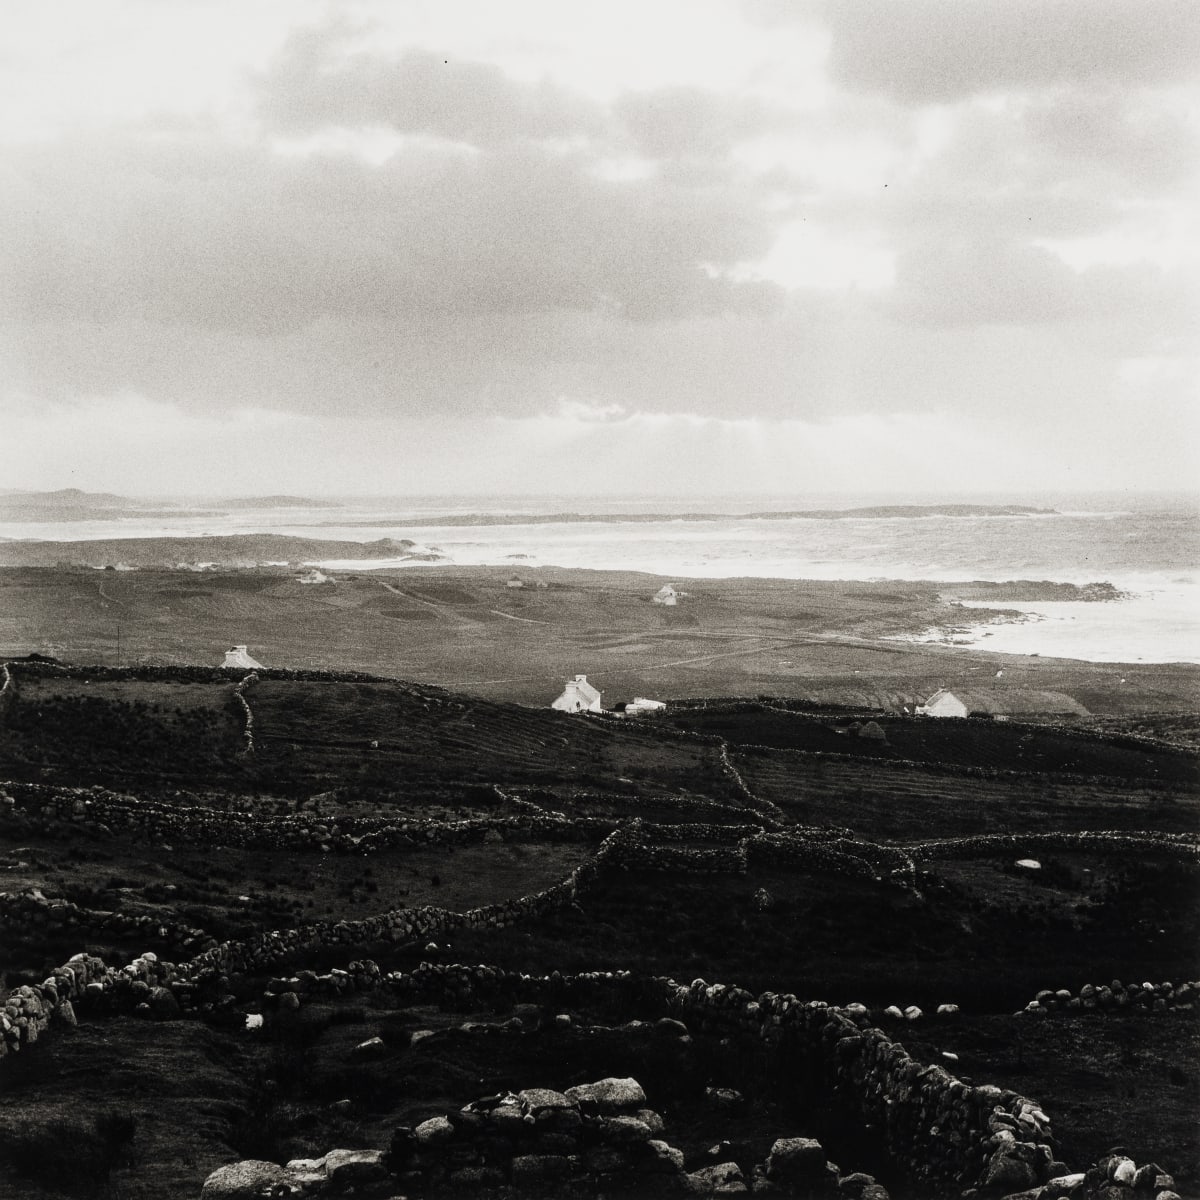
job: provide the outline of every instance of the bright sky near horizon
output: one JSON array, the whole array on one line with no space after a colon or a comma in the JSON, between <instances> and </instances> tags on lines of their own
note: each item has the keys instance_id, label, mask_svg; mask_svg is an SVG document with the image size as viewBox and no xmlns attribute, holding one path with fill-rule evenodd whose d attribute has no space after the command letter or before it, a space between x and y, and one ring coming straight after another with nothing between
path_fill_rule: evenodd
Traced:
<instances>
[{"instance_id":1,"label":"bright sky near horizon","mask_svg":"<svg viewBox=\"0 0 1200 1200\"><path fill-rule=\"evenodd\" d=\"M53 0L0 13L0 430L6 487L237 493L972 491L1191 488L1200 476L1200 4L1184 0L616 0L601 5L519 0Z\"/></svg>"}]
</instances>

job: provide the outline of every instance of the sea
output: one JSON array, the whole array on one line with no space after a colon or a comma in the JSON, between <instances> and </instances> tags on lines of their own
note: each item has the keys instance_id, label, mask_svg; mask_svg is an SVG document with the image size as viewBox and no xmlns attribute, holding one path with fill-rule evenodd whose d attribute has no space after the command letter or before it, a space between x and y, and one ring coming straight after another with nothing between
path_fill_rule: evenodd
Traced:
<instances>
[{"instance_id":1,"label":"sea","mask_svg":"<svg viewBox=\"0 0 1200 1200\"><path fill-rule=\"evenodd\" d=\"M958 496L799 493L785 496L537 496L355 497L223 507L220 500L189 498L175 512L80 521L0 521L0 537L56 540L270 533L343 540L410 539L441 559L434 563L387 556L369 560L314 556L313 564L332 571L378 567L422 571L444 564L506 566L517 572L555 567L642 571L669 581L746 577L825 580L928 580L952 585L966 581L1044 580L1080 584L1107 581L1121 592L1119 600L1093 602L1005 602L1002 607L1020 617L996 622L993 603L966 602L951 641L978 650L1119 662L1200 662L1200 495L1136 493ZM951 505L1027 507L1038 511L935 514L926 509ZM881 507L924 506L917 514L881 515ZM915 640L946 641L945 629L914 634Z\"/></svg>"}]
</instances>

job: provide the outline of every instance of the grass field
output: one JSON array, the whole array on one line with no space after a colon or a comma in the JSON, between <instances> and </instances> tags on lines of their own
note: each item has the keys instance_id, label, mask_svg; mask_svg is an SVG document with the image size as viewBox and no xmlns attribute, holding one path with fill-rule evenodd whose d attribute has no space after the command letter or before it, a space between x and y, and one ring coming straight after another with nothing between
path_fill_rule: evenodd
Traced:
<instances>
[{"instance_id":1,"label":"grass field","mask_svg":"<svg viewBox=\"0 0 1200 1200\"><path fill-rule=\"evenodd\" d=\"M573 674L583 672L604 690L607 705L638 695L673 697L765 694L885 708L922 699L939 686L978 686L1003 665L1007 686L1067 691L1098 715L1187 714L1200 709L1200 667L1147 664L1088 664L879 640L959 618L960 612L942 601L937 584L821 582L756 579L675 581L689 595L674 609L649 601L664 579L638 573L538 570L547 588L507 589L504 569L421 566L401 571L347 572L334 584L305 586L281 570L193 572L150 569L122 572L48 567L0 567L0 651L53 653L69 661L115 664L121 661L218 664L226 647L244 642L266 666L355 670L436 684L497 700L546 706Z\"/></svg>"}]
</instances>

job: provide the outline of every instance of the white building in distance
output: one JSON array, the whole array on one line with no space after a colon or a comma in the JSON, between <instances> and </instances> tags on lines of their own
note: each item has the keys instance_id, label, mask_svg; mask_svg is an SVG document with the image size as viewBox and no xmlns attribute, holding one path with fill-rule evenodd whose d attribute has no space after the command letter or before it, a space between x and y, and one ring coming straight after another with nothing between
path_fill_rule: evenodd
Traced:
<instances>
[{"instance_id":1,"label":"white building in distance","mask_svg":"<svg viewBox=\"0 0 1200 1200\"><path fill-rule=\"evenodd\" d=\"M579 674L566 683L564 692L550 704L553 709L570 713L587 712L601 712L601 692L589 684L585 675Z\"/></svg>"},{"instance_id":2,"label":"white building in distance","mask_svg":"<svg viewBox=\"0 0 1200 1200\"><path fill-rule=\"evenodd\" d=\"M254 669L261 669L262 665L250 656L246 645L236 645L226 651L222 667L227 668Z\"/></svg>"},{"instance_id":3,"label":"white building in distance","mask_svg":"<svg viewBox=\"0 0 1200 1200\"><path fill-rule=\"evenodd\" d=\"M672 584L665 584L652 598L652 602L658 604L668 606L675 606L678 602L679 594Z\"/></svg>"},{"instance_id":4,"label":"white building in distance","mask_svg":"<svg viewBox=\"0 0 1200 1200\"><path fill-rule=\"evenodd\" d=\"M627 704L624 710L627 716L649 715L661 712L666 708L665 702L640 697L636 697Z\"/></svg>"}]
</instances>

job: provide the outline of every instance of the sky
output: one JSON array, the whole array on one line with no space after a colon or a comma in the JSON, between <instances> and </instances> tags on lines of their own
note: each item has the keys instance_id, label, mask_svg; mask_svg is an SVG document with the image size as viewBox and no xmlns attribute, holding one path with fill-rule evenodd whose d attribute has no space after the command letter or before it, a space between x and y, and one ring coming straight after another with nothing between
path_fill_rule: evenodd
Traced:
<instances>
[{"instance_id":1,"label":"sky","mask_svg":"<svg viewBox=\"0 0 1200 1200\"><path fill-rule=\"evenodd\" d=\"M753 493L1121 490L1194 488L1200 472L1200 7L1192 0L636 0L504 0L49 0L0 13L0 442L7 488L79 487L135 494Z\"/></svg>"}]
</instances>

